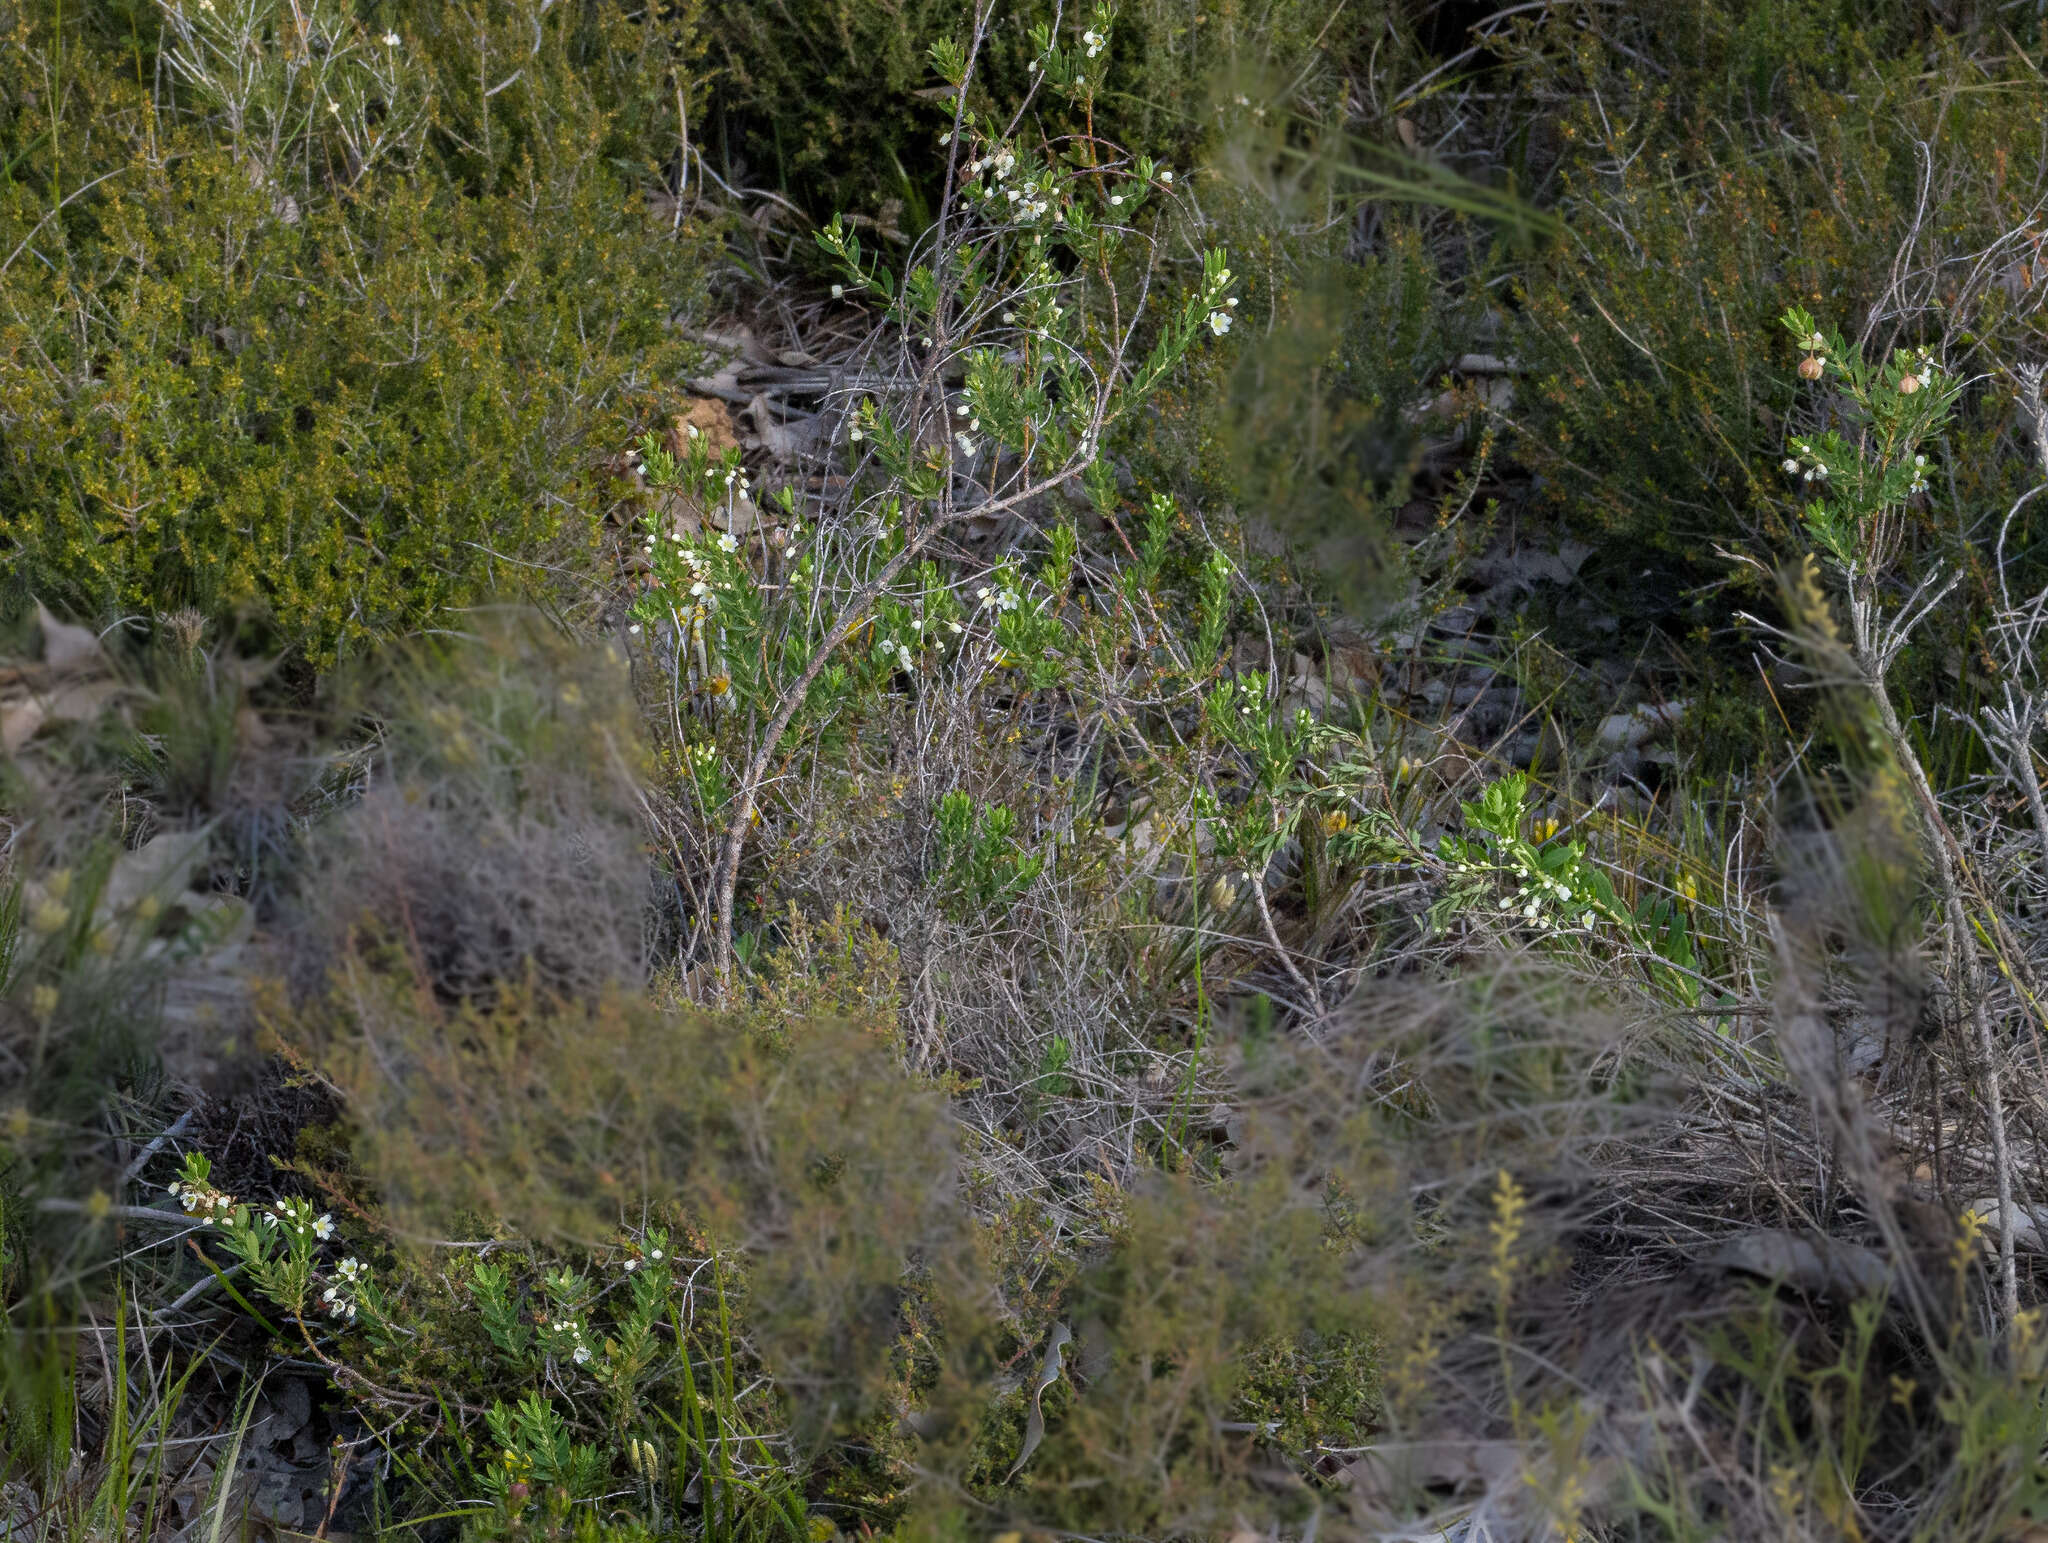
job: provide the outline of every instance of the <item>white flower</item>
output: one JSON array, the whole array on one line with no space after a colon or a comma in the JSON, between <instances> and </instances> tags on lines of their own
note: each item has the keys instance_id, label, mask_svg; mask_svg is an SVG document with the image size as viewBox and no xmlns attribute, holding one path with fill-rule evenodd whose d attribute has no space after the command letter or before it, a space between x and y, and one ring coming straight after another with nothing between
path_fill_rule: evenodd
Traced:
<instances>
[{"instance_id":1,"label":"white flower","mask_svg":"<svg viewBox=\"0 0 2048 1543\"><path fill-rule=\"evenodd\" d=\"M401 45L401 40L398 34L394 32L388 32L384 36L382 40L387 46L395 48Z\"/></svg>"},{"instance_id":2,"label":"white flower","mask_svg":"<svg viewBox=\"0 0 2048 1543\"><path fill-rule=\"evenodd\" d=\"M591 1358L591 1352L587 1346L579 1343L573 1352L572 1358L575 1363L580 1365L588 1362Z\"/></svg>"},{"instance_id":3,"label":"white flower","mask_svg":"<svg viewBox=\"0 0 2048 1543\"><path fill-rule=\"evenodd\" d=\"M330 99L327 103L327 109L330 115L338 116L340 111L338 105Z\"/></svg>"},{"instance_id":4,"label":"white flower","mask_svg":"<svg viewBox=\"0 0 2048 1543\"><path fill-rule=\"evenodd\" d=\"M312 1228L315 1236L323 1241L330 1239L334 1231L331 1214L324 1213L312 1223Z\"/></svg>"},{"instance_id":5,"label":"white flower","mask_svg":"<svg viewBox=\"0 0 2048 1543\"><path fill-rule=\"evenodd\" d=\"M977 452L977 443L965 433L958 433L955 437L957 445L963 453L971 456Z\"/></svg>"},{"instance_id":6,"label":"white flower","mask_svg":"<svg viewBox=\"0 0 2048 1543\"><path fill-rule=\"evenodd\" d=\"M959 417L965 417L969 415L970 408L964 403L955 407L955 415Z\"/></svg>"},{"instance_id":7,"label":"white flower","mask_svg":"<svg viewBox=\"0 0 2048 1543\"><path fill-rule=\"evenodd\" d=\"M634 1259L629 1259L624 1262L623 1269L624 1273L630 1274L636 1271L639 1266L639 1261Z\"/></svg>"},{"instance_id":8,"label":"white flower","mask_svg":"<svg viewBox=\"0 0 2048 1543\"><path fill-rule=\"evenodd\" d=\"M912 668L913 663L909 648L899 643L895 650L896 656L903 669L908 670Z\"/></svg>"},{"instance_id":9,"label":"white flower","mask_svg":"<svg viewBox=\"0 0 2048 1543\"><path fill-rule=\"evenodd\" d=\"M717 540L717 545L722 552L731 553L737 551L738 541L729 531L721 533Z\"/></svg>"},{"instance_id":10,"label":"white flower","mask_svg":"<svg viewBox=\"0 0 2048 1543\"><path fill-rule=\"evenodd\" d=\"M1227 311L1215 311L1208 316L1208 324L1213 334L1220 336L1226 334L1230 330L1233 319Z\"/></svg>"},{"instance_id":11,"label":"white flower","mask_svg":"<svg viewBox=\"0 0 2048 1543\"><path fill-rule=\"evenodd\" d=\"M1814 470L1816 476L1824 479L1829 475L1828 468L1823 464L1817 464Z\"/></svg>"},{"instance_id":12,"label":"white flower","mask_svg":"<svg viewBox=\"0 0 2048 1543\"><path fill-rule=\"evenodd\" d=\"M629 635L638 636L642 630L639 623L630 624L628 629Z\"/></svg>"},{"instance_id":13,"label":"white flower","mask_svg":"<svg viewBox=\"0 0 2048 1543\"><path fill-rule=\"evenodd\" d=\"M1109 201L1112 206L1119 206L1123 203L1124 199L1123 195L1119 194L1115 194L1110 197Z\"/></svg>"},{"instance_id":14,"label":"white flower","mask_svg":"<svg viewBox=\"0 0 2048 1543\"><path fill-rule=\"evenodd\" d=\"M950 144L952 137L952 132L948 130L941 134L939 141L940 145L945 145Z\"/></svg>"},{"instance_id":15,"label":"white flower","mask_svg":"<svg viewBox=\"0 0 2048 1543\"><path fill-rule=\"evenodd\" d=\"M1917 467L1924 467L1928 464L1926 455L1923 454L1915 456L1914 465Z\"/></svg>"},{"instance_id":16,"label":"white flower","mask_svg":"<svg viewBox=\"0 0 2048 1543\"><path fill-rule=\"evenodd\" d=\"M1163 183L1170 185L1174 180L1174 173L1170 168L1162 170L1159 174L1159 180Z\"/></svg>"},{"instance_id":17,"label":"white flower","mask_svg":"<svg viewBox=\"0 0 2048 1543\"><path fill-rule=\"evenodd\" d=\"M831 287L831 295L833 299L837 300L842 298L844 293L843 285L835 283Z\"/></svg>"},{"instance_id":18,"label":"white flower","mask_svg":"<svg viewBox=\"0 0 2048 1543\"><path fill-rule=\"evenodd\" d=\"M1010 311L1006 311L1002 313L1001 319L1003 323L1008 324L1015 322L1015 313Z\"/></svg>"},{"instance_id":19,"label":"white flower","mask_svg":"<svg viewBox=\"0 0 2048 1543\"><path fill-rule=\"evenodd\" d=\"M1795 474L1799 472L1800 468L1799 462L1795 459L1788 458L1782 464L1782 470L1788 474Z\"/></svg>"},{"instance_id":20,"label":"white flower","mask_svg":"<svg viewBox=\"0 0 2048 1543\"><path fill-rule=\"evenodd\" d=\"M849 439L856 442L861 441L864 437L863 431L858 427L854 427L849 430Z\"/></svg>"}]
</instances>

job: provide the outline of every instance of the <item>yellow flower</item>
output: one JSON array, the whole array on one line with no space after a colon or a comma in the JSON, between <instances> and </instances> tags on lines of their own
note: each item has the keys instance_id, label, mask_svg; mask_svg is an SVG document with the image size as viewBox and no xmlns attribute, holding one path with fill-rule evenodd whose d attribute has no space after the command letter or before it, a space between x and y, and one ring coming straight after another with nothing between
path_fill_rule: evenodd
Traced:
<instances>
[{"instance_id":1,"label":"yellow flower","mask_svg":"<svg viewBox=\"0 0 2048 1543\"><path fill-rule=\"evenodd\" d=\"M1690 874L1681 874L1678 878L1676 887L1680 895L1688 901L1698 901L1698 884Z\"/></svg>"},{"instance_id":2,"label":"yellow flower","mask_svg":"<svg viewBox=\"0 0 2048 1543\"><path fill-rule=\"evenodd\" d=\"M1341 810L1334 810L1326 814L1321 822L1323 832L1327 835L1336 835L1347 829L1351 823L1347 813Z\"/></svg>"},{"instance_id":3,"label":"yellow flower","mask_svg":"<svg viewBox=\"0 0 2048 1543\"><path fill-rule=\"evenodd\" d=\"M1536 822L1533 828L1533 840L1539 845L1546 843L1555 837L1560 827L1559 821L1552 816Z\"/></svg>"}]
</instances>

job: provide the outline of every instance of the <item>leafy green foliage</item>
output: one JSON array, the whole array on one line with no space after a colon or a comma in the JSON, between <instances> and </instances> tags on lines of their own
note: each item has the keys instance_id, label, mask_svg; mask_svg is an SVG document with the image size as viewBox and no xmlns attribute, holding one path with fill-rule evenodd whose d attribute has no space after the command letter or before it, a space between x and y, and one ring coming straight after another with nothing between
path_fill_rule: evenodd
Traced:
<instances>
[{"instance_id":1,"label":"leafy green foliage","mask_svg":"<svg viewBox=\"0 0 2048 1543\"><path fill-rule=\"evenodd\" d=\"M1028 855L1015 836L1015 815L1003 804L977 806L968 794L956 789L941 800L936 811L936 828L940 846L940 876L951 892L949 898L957 918L964 920L983 915L999 915L1035 879L1044 866L1044 856Z\"/></svg>"}]
</instances>

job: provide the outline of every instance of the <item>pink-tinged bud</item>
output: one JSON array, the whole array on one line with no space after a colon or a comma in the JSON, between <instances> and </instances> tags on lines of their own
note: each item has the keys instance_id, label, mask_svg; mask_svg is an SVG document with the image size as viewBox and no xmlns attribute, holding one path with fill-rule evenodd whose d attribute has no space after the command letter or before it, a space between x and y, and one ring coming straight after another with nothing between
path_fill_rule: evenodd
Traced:
<instances>
[{"instance_id":1,"label":"pink-tinged bud","mask_svg":"<svg viewBox=\"0 0 2048 1543\"><path fill-rule=\"evenodd\" d=\"M1810 355L1802 359L1798 367L1798 374L1802 379L1810 381L1819 379L1824 372L1824 363L1820 358Z\"/></svg>"},{"instance_id":2,"label":"pink-tinged bud","mask_svg":"<svg viewBox=\"0 0 2048 1543\"><path fill-rule=\"evenodd\" d=\"M1906 374L1899 382L1898 389L1902 395L1910 395L1916 393L1922 387L1922 382L1916 375Z\"/></svg>"}]
</instances>

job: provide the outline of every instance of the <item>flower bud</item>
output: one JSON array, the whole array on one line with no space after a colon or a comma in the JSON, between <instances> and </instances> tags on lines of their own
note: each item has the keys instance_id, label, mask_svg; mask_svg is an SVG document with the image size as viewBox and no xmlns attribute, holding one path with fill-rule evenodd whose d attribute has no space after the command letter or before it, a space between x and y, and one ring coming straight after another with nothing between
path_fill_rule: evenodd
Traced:
<instances>
[{"instance_id":1,"label":"flower bud","mask_svg":"<svg viewBox=\"0 0 2048 1543\"><path fill-rule=\"evenodd\" d=\"M1824 372L1824 362L1819 358L1810 354L1801 360L1798 366L1799 378L1810 381L1819 379Z\"/></svg>"}]
</instances>

